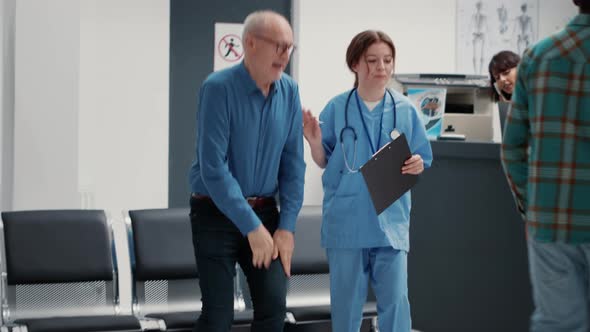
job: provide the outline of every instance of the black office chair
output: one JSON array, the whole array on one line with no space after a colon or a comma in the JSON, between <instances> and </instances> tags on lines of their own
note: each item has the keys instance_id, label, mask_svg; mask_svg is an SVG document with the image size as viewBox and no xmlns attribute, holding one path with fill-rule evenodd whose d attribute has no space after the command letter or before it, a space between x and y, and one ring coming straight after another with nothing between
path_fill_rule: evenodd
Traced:
<instances>
[{"instance_id":1,"label":"black office chair","mask_svg":"<svg viewBox=\"0 0 590 332\"><path fill-rule=\"evenodd\" d=\"M178 208L129 211L129 217L127 221L127 228L131 235L130 252L133 261L132 272L134 281L133 310L137 316L150 318L163 319L167 331L192 331L201 309L201 294L198 281L198 271L195 259L192 238L192 234L188 209ZM234 326L246 325L250 324L253 318L251 311L244 311L245 305L240 293L236 291L234 305Z\"/></svg>"},{"instance_id":2,"label":"black office chair","mask_svg":"<svg viewBox=\"0 0 590 332\"><path fill-rule=\"evenodd\" d=\"M41 332L115 331L119 332L142 331L141 323L133 316L119 315L118 298L117 272L113 263L112 236L105 214L102 210L55 210L51 211L36 211L2 212L1 218L5 248L5 257L2 261L2 302L3 330Z\"/></svg>"}]
</instances>

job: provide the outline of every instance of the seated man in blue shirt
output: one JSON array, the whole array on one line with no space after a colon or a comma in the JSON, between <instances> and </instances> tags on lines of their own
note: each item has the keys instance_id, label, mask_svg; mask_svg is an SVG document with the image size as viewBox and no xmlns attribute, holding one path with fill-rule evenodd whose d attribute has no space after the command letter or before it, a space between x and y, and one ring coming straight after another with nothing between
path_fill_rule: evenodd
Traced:
<instances>
[{"instance_id":1,"label":"seated man in blue shirt","mask_svg":"<svg viewBox=\"0 0 590 332\"><path fill-rule=\"evenodd\" d=\"M233 317L233 278L235 274L235 262L239 263L247 277L254 308L252 331L283 331L286 306L286 290L294 244L295 222L302 204L305 167L303 157L302 114L298 88L295 82L283 72L294 48L292 28L284 17L270 10L251 13L245 20L243 35L244 59L242 63L210 75L201 86L197 122L197 154L190 171L191 199L191 220L196 259L199 270L203 304L202 313L197 322L196 331L207 332L230 331ZM280 202L280 214L274 197L278 191Z\"/></svg>"}]
</instances>

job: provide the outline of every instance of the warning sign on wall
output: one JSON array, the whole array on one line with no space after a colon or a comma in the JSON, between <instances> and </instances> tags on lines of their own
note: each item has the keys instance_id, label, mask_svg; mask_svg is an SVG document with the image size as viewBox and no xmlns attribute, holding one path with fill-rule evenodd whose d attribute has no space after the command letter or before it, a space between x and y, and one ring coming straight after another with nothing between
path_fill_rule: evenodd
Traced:
<instances>
[{"instance_id":1,"label":"warning sign on wall","mask_svg":"<svg viewBox=\"0 0 590 332\"><path fill-rule=\"evenodd\" d=\"M226 68L236 64L243 60L244 48L242 41L242 36L243 24L227 23L215 23L215 33L214 56L214 71Z\"/></svg>"}]
</instances>

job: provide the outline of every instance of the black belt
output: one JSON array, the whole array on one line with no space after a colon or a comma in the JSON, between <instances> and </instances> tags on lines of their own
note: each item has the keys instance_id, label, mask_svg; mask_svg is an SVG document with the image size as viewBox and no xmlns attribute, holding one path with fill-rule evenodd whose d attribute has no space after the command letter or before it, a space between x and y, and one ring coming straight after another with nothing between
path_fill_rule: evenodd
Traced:
<instances>
[{"instance_id":1,"label":"black belt","mask_svg":"<svg viewBox=\"0 0 590 332\"><path fill-rule=\"evenodd\" d=\"M271 206L276 206L276 201L274 197L247 197L246 200L249 205L254 209L259 209ZM199 201L205 202L209 203L214 204L213 200L209 196L192 193L192 197Z\"/></svg>"}]
</instances>

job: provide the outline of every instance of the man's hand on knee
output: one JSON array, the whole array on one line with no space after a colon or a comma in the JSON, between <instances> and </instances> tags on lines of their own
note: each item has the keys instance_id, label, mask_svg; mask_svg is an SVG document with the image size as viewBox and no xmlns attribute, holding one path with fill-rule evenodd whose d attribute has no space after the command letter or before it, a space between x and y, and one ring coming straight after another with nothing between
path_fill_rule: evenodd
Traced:
<instances>
[{"instance_id":1,"label":"man's hand on knee","mask_svg":"<svg viewBox=\"0 0 590 332\"><path fill-rule=\"evenodd\" d=\"M273 236L274 243L273 260L280 257L283 268L286 275L290 277L291 260L292 258L294 247L294 235L291 231L280 229L278 229Z\"/></svg>"},{"instance_id":2,"label":"man's hand on knee","mask_svg":"<svg viewBox=\"0 0 590 332\"><path fill-rule=\"evenodd\" d=\"M274 247L273 239L267 229L261 224L255 229L247 234L247 236L252 253L252 264L257 268L261 268L264 266L267 270L270 265Z\"/></svg>"}]
</instances>

